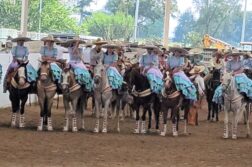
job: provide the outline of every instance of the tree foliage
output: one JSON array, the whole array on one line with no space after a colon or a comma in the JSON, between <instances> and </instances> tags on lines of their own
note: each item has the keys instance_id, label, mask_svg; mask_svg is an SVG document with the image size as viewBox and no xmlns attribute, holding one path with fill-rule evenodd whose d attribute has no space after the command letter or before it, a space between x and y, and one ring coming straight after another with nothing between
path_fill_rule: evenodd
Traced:
<instances>
[{"instance_id":1,"label":"tree foliage","mask_svg":"<svg viewBox=\"0 0 252 167\"><path fill-rule=\"evenodd\" d=\"M70 17L72 11L59 2L59 0L43 0L42 8L41 23L41 32L79 32L80 30L77 26L76 21ZM6 27L15 29L19 29L20 28L21 6L21 0L16 0L16 3L11 2L13 1L7 0L2 0L0 4L0 18L4 19L0 19L0 23L2 27ZM38 31L39 29L39 21L40 17L39 10L39 0L31 0L29 4L28 30L31 31Z\"/></svg>"},{"instance_id":2,"label":"tree foliage","mask_svg":"<svg viewBox=\"0 0 252 167\"><path fill-rule=\"evenodd\" d=\"M93 0L79 0L77 5L76 8L78 9L80 16L80 23L82 23L84 18L90 15L91 15L91 11L90 13L87 9L86 11L86 7L90 6L91 2L93 2Z\"/></svg>"},{"instance_id":3,"label":"tree foliage","mask_svg":"<svg viewBox=\"0 0 252 167\"><path fill-rule=\"evenodd\" d=\"M138 37L143 38L154 36L157 37L162 37L162 33L159 32L163 32L163 27L164 9L164 5L163 0L140 0L139 5L139 16L138 23L139 27L138 32ZM108 12L114 13L118 12L122 12L132 16L133 17L135 16L136 2L136 0L108 0L108 2L105 8ZM172 0L172 16L174 17L177 12L177 2L176 0Z\"/></svg>"},{"instance_id":4,"label":"tree foliage","mask_svg":"<svg viewBox=\"0 0 252 167\"><path fill-rule=\"evenodd\" d=\"M231 44L236 45L239 43L240 39L241 25L242 17L240 0L193 0L194 5L197 10L197 18L193 16L196 16L191 11L187 11L180 16L178 25L176 28L174 41L179 42L183 42L188 45L194 46L200 44L204 35L204 34L208 34L214 37L222 40Z\"/></svg>"},{"instance_id":5,"label":"tree foliage","mask_svg":"<svg viewBox=\"0 0 252 167\"><path fill-rule=\"evenodd\" d=\"M96 12L98 13L93 13L92 16L88 17L82 26L85 30L86 28L90 34L91 35L95 36L99 36L107 40L122 39L129 40L129 39L132 35L133 30L134 26L134 21L133 17L129 16L127 16L123 13L122 12L118 12L114 14L107 14L103 12Z\"/></svg>"}]
</instances>

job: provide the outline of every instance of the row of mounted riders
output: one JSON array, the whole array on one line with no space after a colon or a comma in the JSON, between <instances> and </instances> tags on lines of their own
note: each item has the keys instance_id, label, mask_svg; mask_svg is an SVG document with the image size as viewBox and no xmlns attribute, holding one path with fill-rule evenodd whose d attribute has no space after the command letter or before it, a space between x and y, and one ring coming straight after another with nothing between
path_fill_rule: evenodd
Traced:
<instances>
[{"instance_id":1,"label":"row of mounted riders","mask_svg":"<svg viewBox=\"0 0 252 167\"><path fill-rule=\"evenodd\" d=\"M97 65L94 69L92 75L95 81L93 91L89 92L85 91L77 82L71 68L64 68L64 63L60 64L63 69L62 74L62 78L58 85L53 79L53 78L50 68L50 62L45 61L41 63L38 73L38 80L34 83L27 83L26 66L29 62L19 62L19 67L12 72L8 77L8 88L12 105L12 112L11 126L15 128L17 121L17 113L20 112L19 119L19 127L24 127L25 125L24 109L29 93L36 93L38 96L38 100L41 110L39 124L37 130L39 131L43 130L44 125L49 132L53 130L51 115L51 110L54 96L57 92L63 95L65 110L65 125L63 129L64 131L68 131L70 126L69 123L71 116L72 124L72 131L78 131L77 124L77 114L80 113L81 127L83 129L85 128L84 121L84 110L86 107L87 98L91 96L93 97L94 107L96 111L96 122L94 132L99 132L100 128L99 117L100 119L100 111L103 111L103 119L102 132L107 132L107 122L108 110L111 105L118 117L117 127L117 131L120 131L119 116L128 102L135 112L136 110L136 125L134 133L146 133L145 120L146 122L146 113L149 112L149 122L148 129L152 128L151 123L152 114L154 111L156 123L155 128L159 130L159 116L160 112L163 113L163 126L161 134L162 136L166 136L167 124L167 117L169 109L171 110L172 130L173 136L178 136L178 125L180 117L180 109L184 109L184 118L185 122L184 133L187 133L187 124L188 114L192 106L190 100L183 99L183 95L177 91L176 86L171 79L166 80L168 86L164 88L164 92L160 95L147 91L150 87L147 77L141 73L139 67L132 67L126 70L124 77L124 84L120 90L113 90L103 86L107 84L104 65ZM220 107L220 105L213 103L212 100L214 90L221 84L220 79L220 70L212 70L213 76L207 84L207 97L209 112L208 119L212 119L216 113L216 119L218 122L218 114ZM141 122L140 121L140 106L144 107ZM212 110L212 115L209 114ZM170 76L165 76L166 78Z\"/></svg>"},{"instance_id":2,"label":"row of mounted riders","mask_svg":"<svg viewBox=\"0 0 252 167\"><path fill-rule=\"evenodd\" d=\"M164 127L161 133L162 135L166 135L166 129L168 110L171 109L172 129L174 137L178 135L178 125L180 117L180 112L181 107L184 111L185 127L185 133L187 133L186 125L188 116L191 106L190 100L183 99L182 93L178 92L172 79L168 80L165 73L166 83L165 91L160 95L158 95L149 91L150 85L146 76L141 73L139 67L132 67L126 70L124 77L124 84L120 90L112 90L105 87L98 90L99 80L100 75L102 83L102 76L106 76L104 66L100 67L98 64L92 75L95 81L93 91L89 92L77 83L72 68L64 68L66 63L57 62L63 70L61 80L56 82L53 78L50 68L50 62L45 61L40 64L38 72L38 77L36 82L32 83L27 82L27 76L26 67L29 62L19 62L19 67L9 74L7 78L8 88L10 94L10 98L12 106L12 112L11 126L15 127L17 123L17 113L20 112L19 119L19 127L24 127L25 125L24 118L25 104L28 98L28 93L36 93L38 96L38 100L41 110L39 124L37 130L41 131L45 125L49 131L53 130L51 115L51 110L55 93L63 94L65 110L65 122L64 131L69 131L69 120L72 116L72 131L77 131L77 113L81 113L81 128L85 128L83 115L87 100L88 97L92 96L95 106L97 119L94 131L99 133L99 113L101 107L105 108L104 118L102 131L107 133L107 114L110 103L114 109L114 114L117 114L118 118L117 130L120 131L119 120L119 116L126 104L130 102L130 105L136 113L136 124L135 133L146 133L145 123L147 111L149 114L149 122L148 129L151 129L151 121L153 110L155 115L156 124L155 128L159 130L159 113L163 112L163 121ZM209 96L220 82L216 83L216 79L214 74L213 84L209 84ZM209 110L218 111L218 109L215 110L213 103L209 99ZM139 115L140 106L144 107L141 122L140 121L140 113ZM102 96L97 95L97 90ZM218 112L216 112L217 116L218 121ZM221 81L219 77L217 81ZM209 113L208 119L210 119L210 115ZM71 107L69 104L71 101Z\"/></svg>"}]
</instances>

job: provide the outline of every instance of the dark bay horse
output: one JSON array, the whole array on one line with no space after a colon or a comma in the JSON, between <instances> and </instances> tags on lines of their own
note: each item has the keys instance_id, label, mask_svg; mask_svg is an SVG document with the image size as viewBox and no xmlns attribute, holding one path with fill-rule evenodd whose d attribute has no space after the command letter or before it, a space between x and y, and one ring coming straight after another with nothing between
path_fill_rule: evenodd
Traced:
<instances>
[{"instance_id":1,"label":"dark bay horse","mask_svg":"<svg viewBox=\"0 0 252 167\"><path fill-rule=\"evenodd\" d=\"M43 130L43 126L44 124L46 125L47 123L47 129L48 131L52 131L53 129L51 117L51 110L53 103L53 99L56 93L57 88L56 84L53 80L53 76L50 67L50 62L46 61L42 61L41 64L38 74L37 88L37 92L38 100L40 107L40 119L39 124L37 128L38 131L42 131Z\"/></svg>"},{"instance_id":2,"label":"dark bay horse","mask_svg":"<svg viewBox=\"0 0 252 167\"><path fill-rule=\"evenodd\" d=\"M148 129L152 128L151 127L152 112L153 110L155 114L156 126L157 131L159 128L159 116L160 102L158 97L157 94L151 92L149 82L146 76L140 73L140 69L136 67L128 69L125 72L124 79L128 84L130 89L133 96L133 103L132 107L136 112L136 126L134 132L135 133L146 133L145 123L146 119L146 114L148 110L149 116L149 122ZM140 130L140 117L139 113L140 107L141 105L143 108L141 131Z\"/></svg>"},{"instance_id":3,"label":"dark bay horse","mask_svg":"<svg viewBox=\"0 0 252 167\"><path fill-rule=\"evenodd\" d=\"M25 110L25 105L27 101L29 92L31 91L31 85L27 80L27 76L26 67L28 63L28 61L26 62L17 62L19 63L19 67L12 73L8 76L8 77L10 81L9 92L9 98L11 102L12 110L12 116L11 123L11 127L16 127L16 122L17 112L20 112L19 123L19 127L21 128L25 127L25 118L24 114Z\"/></svg>"},{"instance_id":4,"label":"dark bay horse","mask_svg":"<svg viewBox=\"0 0 252 167\"><path fill-rule=\"evenodd\" d=\"M212 78L209 79L205 85L206 85L206 94L208 105L208 115L207 120L209 120L213 121L215 117L216 121L219 121L218 114L220 110L220 105L212 101L214 94L214 93L216 89L221 83L220 79L221 77L221 73L219 69L214 69L210 72L212 73Z\"/></svg>"},{"instance_id":5,"label":"dark bay horse","mask_svg":"<svg viewBox=\"0 0 252 167\"><path fill-rule=\"evenodd\" d=\"M163 114L163 130L162 130L160 135L163 136L167 135L166 134L167 128L167 123L168 111L171 110L172 128L172 132L173 136L178 136L178 126L180 117L180 113L179 113L181 105L182 105L183 98L182 94L178 91L177 92L176 86L174 82L168 73L166 73L164 77L164 81L165 81L164 85L164 89L162 90L161 103L161 108L160 112L164 113Z\"/></svg>"}]
</instances>

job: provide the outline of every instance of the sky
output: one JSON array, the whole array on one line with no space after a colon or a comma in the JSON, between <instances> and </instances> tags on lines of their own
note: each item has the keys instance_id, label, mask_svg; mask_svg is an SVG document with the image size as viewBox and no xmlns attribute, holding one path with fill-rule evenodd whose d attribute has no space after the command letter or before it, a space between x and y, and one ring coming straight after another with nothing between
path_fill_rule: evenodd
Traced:
<instances>
[{"instance_id":1,"label":"sky","mask_svg":"<svg viewBox=\"0 0 252 167\"><path fill-rule=\"evenodd\" d=\"M188 9L191 8L193 11L193 7L192 0L177 0L178 10L179 8L180 13L182 13ZM92 5L90 7L93 11L102 10L105 6L107 2L107 0L95 0L95 3L92 3ZM174 34L174 31L178 23L177 19L175 18L171 18L170 21L170 31L169 33L172 38ZM247 9L248 11L252 11L252 0L247 0ZM241 0L243 3L244 5L244 0ZM244 10L244 7L243 8Z\"/></svg>"}]
</instances>

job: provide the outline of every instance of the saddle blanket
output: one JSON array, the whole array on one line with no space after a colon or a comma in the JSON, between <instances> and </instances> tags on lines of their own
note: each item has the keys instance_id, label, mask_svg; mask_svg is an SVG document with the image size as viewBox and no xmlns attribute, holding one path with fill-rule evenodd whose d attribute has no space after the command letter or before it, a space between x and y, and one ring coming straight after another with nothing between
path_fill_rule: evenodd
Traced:
<instances>
[{"instance_id":1,"label":"saddle blanket","mask_svg":"<svg viewBox=\"0 0 252 167\"><path fill-rule=\"evenodd\" d=\"M239 74L235 76L235 80L236 86L239 92L241 93L245 93L248 98L251 99L252 99L252 80L247 77L244 73L240 74Z\"/></svg>"},{"instance_id":2,"label":"saddle blanket","mask_svg":"<svg viewBox=\"0 0 252 167\"><path fill-rule=\"evenodd\" d=\"M221 93L223 93L222 89L222 85L219 85L216 89L214 93L214 95L212 101L218 104L224 104L223 94Z\"/></svg>"},{"instance_id":3,"label":"saddle blanket","mask_svg":"<svg viewBox=\"0 0 252 167\"><path fill-rule=\"evenodd\" d=\"M120 89L123 83L123 78L116 68L114 67L108 67L107 71L106 72L108 79L109 84L112 88L113 89Z\"/></svg>"},{"instance_id":4,"label":"saddle blanket","mask_svg":"<svg viewBox=\"0 0 252 167\"><path fill-rule=\"evenodd\" d=\"M174 80L177 90L181 91L182 93L185 97L185 99L196 100L197 100L197 91L195 86L190 80L184 73L184 72L180 71L182 72L175 73L173 76Z\"/></svg>"},{"instance_id":5,"label":"saddle blanket","mask_svg":"<svg viewBox=\"0 0 252 167\"><path fill-rule=\"evenodd\" d=\"M83 68L74 68L74 72L76 81L81 85L86 87L84 88L88 91L91 92L91 91L93 87L93 82L91 76L91 75L88 70L84 70Z\"/></svg>"},{"instance_id":6,"label":"saddle blanket","mask_svg":"<svg viewBox=\"0 0 252 167\"><path fill-rule=\"evenodd\" d=\"M53 81L59 83L60 83L61 79L62 70L56 63L52 63L51 62L50 67L53 77Z\"/></svg>"},{"instance_id":7,"label":"saddle blanket","mask_svg":"<svg viewBox=\"0 0 252 167\"><path fill-rule=\"evenodd\" d=\"M150 71L149 69L146 75L148 80L149 81L152 92L159 94L161 93L163 86L164 82L163 84L163 75L159 69L155 68L151 68Z\"/></svg>"},{"instance_id":8,"label":"saddle blanket","mask_svg":"<svg viewBox=\"0 0 252 167\"><path fill-rule=\"evenodd\" d=\"M27 80L29 83L34 82L35 82L38 76L37 72L31 64L29 64L31 63L27 64L26 69Z\"/></svg>"}]
</instances>

